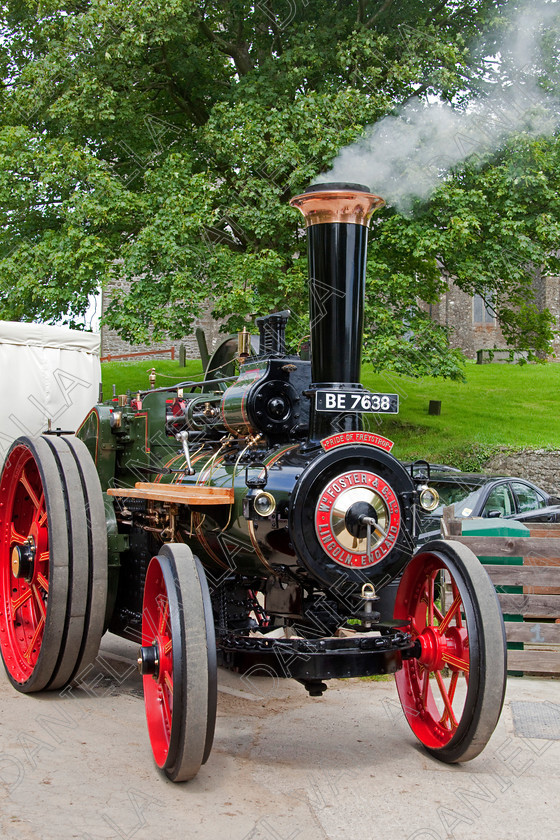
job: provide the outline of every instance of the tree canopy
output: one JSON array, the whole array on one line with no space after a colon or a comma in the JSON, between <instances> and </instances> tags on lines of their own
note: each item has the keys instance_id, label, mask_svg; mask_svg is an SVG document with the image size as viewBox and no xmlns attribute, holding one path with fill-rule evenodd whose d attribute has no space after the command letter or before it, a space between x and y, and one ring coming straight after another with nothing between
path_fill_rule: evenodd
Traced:
<instances>
[{"instance_id":1,"label":"tree canopy","mask_svg":"<svg viewBox=\"0 0 560 840\"><path fill-rule=\"evenodd\" d=\"M0 123L0 318L75 322L85 311L89 296L115 275L132 280L130 291L114 301L105 318L125 339L142 341L167 331L174 339L185 335L209 298L230 328L238 328L248 317L290 307L294 313L293 334L306 334L306 251L299 217L287 201L330 165L340 149L360 137L365 128L412 100L438 99L462 108L485 87L485 57L510 24L502 0L413 0L405 4L384 0L174 0L67 0L16 0L2 4ZM420 303L436 302L451 275L462 289L491 299L510 346L545 353L552 335L550 314L537 310L530 296L536 271L560 273L557 248L560 219L560 150L554 135L534 138L520 134L485 158L457 167L427 201L417 202L411 216L388 207L377 214L369 251L365 357L377 367L460 376L459 355L449 350L445 328L431 322ZM548 53L556 56L554 38Z\"/></svg>"}]
</instances>

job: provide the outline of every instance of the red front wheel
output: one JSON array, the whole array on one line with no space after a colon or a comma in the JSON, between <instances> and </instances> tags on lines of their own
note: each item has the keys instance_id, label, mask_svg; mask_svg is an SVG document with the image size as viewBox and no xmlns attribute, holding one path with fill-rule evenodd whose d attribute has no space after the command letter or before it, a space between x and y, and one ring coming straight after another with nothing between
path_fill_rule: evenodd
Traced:
<instances>
[{"instance_id":1,"label":"red front wheel","mask_svg":"<svg viewBox=\"0 0 560 840\"><path fill-rule=\"evenodd\" d=\"M405 661L396 676L397 689L406 718L413 732L432 755L448 763L471 760L484 749L497 723L503 703L506 677L506 647L503 620L495 590L479 560L469 549L459 543L440 541L429 542L407 565L398 589L394 617L408 624L417 646L417 657Z\"/></svg>"},{"instance_id":2,"label":"red front wheel","mask_svg":"<svg viewBox=\"0 0 560 840\"><path fill-rule=\"evenodd\" d=\"M217 693L216 647L211 603L203 567L185 544L166 544L150 562L145 581L142 626L142 645L138 662L142 675L148 731L155 762L172 781L186 781L194 777L210 754L215 726Z\"/></svg>"}]
</instances>

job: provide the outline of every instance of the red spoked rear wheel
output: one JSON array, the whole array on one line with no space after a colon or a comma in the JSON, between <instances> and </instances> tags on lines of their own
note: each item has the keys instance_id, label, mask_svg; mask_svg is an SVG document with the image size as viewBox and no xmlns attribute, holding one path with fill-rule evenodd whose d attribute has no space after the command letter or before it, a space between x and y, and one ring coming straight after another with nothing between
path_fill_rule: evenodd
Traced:
<instances>
[{"instance_id":1,"label":"red spoked rear wheel","mask_svg":"<svg viewBox=\"0 0 560 840\"><path fill-rule=\"evenodd\" d=\"M104 625L107 583L107 542L103 499L95 467L84 444L72 436L21 437L14 443L6 459L0 480L0 650L9 679L16 688L24 693L60 688L70 682L97 653Z\"/></svg>"},{"instance_id":2,"label":"red spoked rear wheel","mask_svg":"<svg viewBox=\"0 0 560 840\"><path fill-rule=\"evenodd\" d=\"M506 658L505 634L501 611L494 588L478 558L462 544L445 541L433 541L414 556L406 568L399 586L395 606L395 617L407 623L417 644L417 658L403 661L403 667L396 675L397 689L406 718L414 734L433 755L446 762L466 761L478 755L486 745L499 719L505 690Z\"/></svg>"},{"instance_id":3,"label":"red spoked rear wheel","mask_svg":"<svg viewBox=\"0 0 560 840\"><path fill-rule=\"evenodd\" d=\"M49 529L45 495L42 480L32 452L23 445L13 450L7 464L2 481L3 501L0 516L1 550L0 581L0 635L5 664L13 679L22 684L28 681L35 670L44 637L50 581L49 544Z\"/></svg>"},{"instance_id":4,"label":"red spoked rear wheel","mask_svg":"<svg viewBox=\"0 0 560 840\"><path fill-rule=\"evenodd\" d=\"M166 544L150 562L145 581L142 626L142 643L138 663L142 674L146 715L151 746L156 763L172 781L186 781L194 777L210 754L215 726L217 695L216 649L211 602L202 565L185 544Z\"/></svg>"}]
</instances>

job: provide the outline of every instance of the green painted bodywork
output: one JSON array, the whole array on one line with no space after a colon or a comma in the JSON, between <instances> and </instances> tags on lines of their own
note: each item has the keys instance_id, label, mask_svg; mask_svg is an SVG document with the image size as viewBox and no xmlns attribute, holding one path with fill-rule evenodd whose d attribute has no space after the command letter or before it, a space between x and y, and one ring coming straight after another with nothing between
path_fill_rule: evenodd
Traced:
<instances>
[{"instance_id":1,"label":"green painted bodywork","mask_svg":"<svg viewBox=\"0 0 560 840\"><path fill-rule=\"evenodd\" d=\"M277 564L287 565L285 553L289 548L286 516L294 472L302 465L287 463L297 448L295 444L262 448L259 452L243 439L230 435L191 444L191 459L196 473L190 477L181 444L166 432L166 417L171 411L176 395L175 391L155 391L144 395L140 405L135 400L121 408L114 402L97 405L85 419L77 433L87 446L97 468L105 501L108 539L109 593L107 609L108 621L116 605L122 559L130 547L126 526L120 533L116 512L128 503L107 494L108 488L133 488L137 482L234 488L234 504L202 507L179 505L175 537L189 544L205 565L210 581L235 572L252 577L267 577ZM258 476L264 469L263 464L268 468L266 491L272 493L278 505L274 514L266 518L246 518L244 510L244 499L257 491L246 486L246 469L250 478ZM243 395L247 386L257 380L267 368L267 362L248 364L241 388L229 388L228 417L244 419ZM157 534L147 534L146 541L157 551L156 542L163 543ZM161 511L163 504L155 501L156 508Z\"/></svg>"}]
</instances>

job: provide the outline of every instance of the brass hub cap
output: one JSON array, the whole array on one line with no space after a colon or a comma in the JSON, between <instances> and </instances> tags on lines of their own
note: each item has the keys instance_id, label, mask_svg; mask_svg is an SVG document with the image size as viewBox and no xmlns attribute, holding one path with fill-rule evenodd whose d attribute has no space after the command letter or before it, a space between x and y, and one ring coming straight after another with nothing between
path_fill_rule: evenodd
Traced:
<instances>
[{"instance_id":1,"label":"brass hub cap","mask_svg":"<svg viewBox=\"0 0 560 840\"><path fill-rule=\"evenodd\" d=\"M31 536L21 545L15 545L12 550L11 557L11 568L13 576L18 579L24 579L28 581L32 581L34 570L34 562L36 553L35 546L35 542Z\"/></svg>"},{"instance_id":2,"label":"brass hub cap","mask_svg":"<svg viewBox=\"0 0 560 840\"><path fill-rule=\"evenodd\" d=\"M317 504L315 514L315 530L323 549L330 558L342 566L364 568L371 567L387 556L396 543L400 527L401 514L397 497L391 487L379 476L368 470L354 470L341 473L326 486ZM379 530L371 528L371 552L369 557L367 551L367 538L365 529L356 535L349 530L347 513L355 506L363 507L376 520Z\"/></svg>"}]
</instances>

